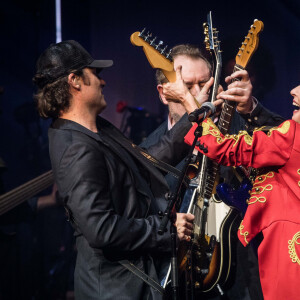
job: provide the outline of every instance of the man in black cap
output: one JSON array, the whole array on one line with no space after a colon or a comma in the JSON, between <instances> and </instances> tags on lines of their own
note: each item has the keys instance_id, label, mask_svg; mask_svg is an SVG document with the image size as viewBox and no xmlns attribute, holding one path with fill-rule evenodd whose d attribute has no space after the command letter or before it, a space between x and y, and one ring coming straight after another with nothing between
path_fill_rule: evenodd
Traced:
<instances>
[{"instance_id":1,"label":"man in black cap","mask_svg":"<svg viewBox=\"0 0 300 300\"><path fill-rule=\"evenodd\" d=\"M170 234L158 235L158 229L160 222L158 211L164 209L166 203L164 196L169 190L163 175L155 166L161 166L159 161L147 154L157 154L157 158L174 165L180 161L185 154L182 139L191 126L185 117L177 123L157 144L149 148L147 153L129 141L120 131L107 121L97 115L107 106L102 92L106 82L98 75L102 69L112 66L113 62L109 60L94 60L86 50L75 41L66 41L57 44L53 44L42 53L37 63L37 71L34 80L38 88L36 96L40 116L54 118L49 133L49 146L53 170L59 193L63 200L70 220L75 230L78 253L75 274L75 295L77 299L162 299L162 291L158 282L160 278L160 264L162 259L170 255ZM177 214L177 235L180 240L190 240L193 216L189 214ZM195 109L192 105L186 109L189 113Z\"/></svg>"}]
</instances>

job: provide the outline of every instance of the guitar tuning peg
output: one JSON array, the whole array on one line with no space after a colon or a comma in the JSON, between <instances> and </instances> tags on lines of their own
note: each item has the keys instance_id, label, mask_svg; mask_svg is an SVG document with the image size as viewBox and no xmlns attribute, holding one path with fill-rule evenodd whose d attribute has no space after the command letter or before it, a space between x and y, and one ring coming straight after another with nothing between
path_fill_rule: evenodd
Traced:
<instances>
[{"instance_id":1,"label":"guitar tuning peg","mask_svg":"<svg viewBox=\"0 0 300 300\"><path fill-rule=\"evenodd\" d=\"M144 33L146 29L145 27L140 33L139 36L143 37L144 35Z\"/></svg>"},{"instance_id":2,"label":"guitar tuning peg","mask_svg":"<svg viewBox=\"0 0 300 300\"><path fill-rule=\"evenodd\" d=\"M170 50L166 56L166 58L169 58L171 55L172 49L170 49Z\"/></svg>"},{"instance_id":3,"label":"guitar tuning peg","mask_svg":"<svg viewBox=\"0 0 300 300\"><path fill-rule=\"evenodd\" d=\"M159 41L156 47L154 47L158 50L160 50L160 48L159 48L162 44L163 46L163 41Z\"/></svg>"},{"instance_id":4,"label":"guitar tuning peg","mask_svg":"<svg viewBox=\"0 0 300 300\"><path fill-rule=\"evenodd\" d=\"M157 37L154 37L152 41L151 40L150 45L154 45L154 41L155 41Z\"/></svg>"},{"instance_id":5,"label":"guitar tuning peg","mask_svg":"<svg viewBox=\"0 0 300 300\"><path fill-rule=\"evenodd\" d=\"M144 40L147 41L148 41L151 36L151 35L148 31L147 33L144 37Z\"/></svg>"},{"instance_id":6,"label":"guitar tuning peg","mask_svg":"<svg viewBox=\"0 0 300 300\"><path fill-rule=\"evenodd\" d=\"M159 52L162 54L164 54L166 49L167 49L168 45L167 45Z\"/></svg>"}]
</instances>

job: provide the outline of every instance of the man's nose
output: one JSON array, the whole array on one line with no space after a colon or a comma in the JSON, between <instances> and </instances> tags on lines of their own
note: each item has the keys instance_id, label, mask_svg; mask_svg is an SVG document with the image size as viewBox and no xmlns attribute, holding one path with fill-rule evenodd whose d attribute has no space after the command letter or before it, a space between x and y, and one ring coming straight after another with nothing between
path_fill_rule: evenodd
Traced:
<instances>
[{"instance_id":1,"label":"man's nose","mask_svg":"<svg viewBox=\"0 0 300 300\"><path fill-rule=\"evenodd\" d=\"M106 83L104 79L101 78L100 80L100 84L102 88L105 87Z\"/></svg>"},{"instance_id":2,"label":"man's nose","mask_svg":"<svg viewBox=\"0 0 300 300\"><path fill-rule=\"evenodd\" d=\"M199 94L201 90L198 84L194 84L190 90L191 94L195 97L199 95L197 94Z\"/></svg>"}]
</instances>

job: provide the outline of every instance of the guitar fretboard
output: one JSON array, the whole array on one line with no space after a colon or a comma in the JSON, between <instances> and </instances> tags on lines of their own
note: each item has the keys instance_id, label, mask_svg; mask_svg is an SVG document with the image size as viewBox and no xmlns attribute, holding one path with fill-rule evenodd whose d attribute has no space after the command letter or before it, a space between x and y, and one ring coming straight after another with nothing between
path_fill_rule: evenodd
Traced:
<instances>
[{"instance_id":1,"label":"guitar fretboard","mask_svg":"<svg viewBox=\"0 0 300 300\"><path fill-rule=\"evenodd\" d=\"M49 171L30 181L4 194L0 196L0 215L4 214L18 205L28 200L37 194L50 186L54 183L54 179L52 170Z\"/></svg>"},{"instance_id":2,"label":"guitar fretboard","mask_svg":"<svg viewBox=\"0 0 300 300\"><path fill-rule=\"evenodd\" d=\"M224 103L224 105L220 115L220 118L218 123L218 127L222 134L224 135L228 133L232 119L236 106L236 102L232 101L225 100ZM233 72L240 70L244 69L243 68L235 64ZM236 79L235 81L239 80L240 79Z\"/></svg>"}]
</instances>

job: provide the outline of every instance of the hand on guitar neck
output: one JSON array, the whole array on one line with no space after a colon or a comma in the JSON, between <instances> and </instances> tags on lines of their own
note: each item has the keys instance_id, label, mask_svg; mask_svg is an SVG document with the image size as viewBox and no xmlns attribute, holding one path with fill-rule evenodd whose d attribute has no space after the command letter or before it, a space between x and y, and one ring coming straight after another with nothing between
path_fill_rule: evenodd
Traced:
<instances>
[{"instance_id":1,"label":"hand on guitar neck","mask_svg":"<svg viewBox=\"0 0 300 300\"><path fill-rule=\"evenodd\" d=\"M251 113L255 107L254 106L254 101L252 95L252 85L249 76L248 72L245 70L240 70L242 71L237 71L230 75L225 78L225 81L228 85L227 90L222 92L217 95L217 99L227 100L236 102L237 105L236 108L239 113L244 114Z\"/></svg>"},{"instance_id":2,"label":"hand on guitar neck","mask_svg":"<svg viewBox=\"0 0 300 300\"><path fill-rule=\"evenodd\" d=\"M180 241L187 240L185 241L190 241L191 239L191 235L193 231L193 227L194 215L193 215L189 213L177 213L176 216L176 220L175 225L177 229L177 235Z\"/></svg>"}]
</instances>

